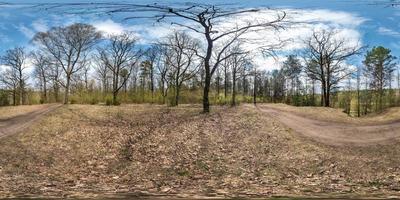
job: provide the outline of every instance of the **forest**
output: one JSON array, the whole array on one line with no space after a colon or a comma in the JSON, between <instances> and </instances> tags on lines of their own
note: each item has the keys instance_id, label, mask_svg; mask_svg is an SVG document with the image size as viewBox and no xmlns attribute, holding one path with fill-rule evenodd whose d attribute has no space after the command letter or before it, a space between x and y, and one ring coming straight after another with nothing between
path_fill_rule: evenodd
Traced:
<instances>
[{"instance_id":1,"label":"forest","mask_svg":"<svg viewBox=\"0 0 400 200\"><path fill-rule=\"evenodd\" d=\"M107 0L90 2L85 0L57 1L14 0L0 4L0 199L267 199L400 199L400 33L399 28L400 2L396 0L324 1L224 1L185 2L178 0L152 3L142 0L120 2Z\"/></svg>"},{"instance_id":2,"label":"forest","mask_svg":"<svg viewBox=\"0 0 400 200\"><path fill-rule=\"evenodd\" d=\"M266 57L274 57L289 41L278 41L273 44L266 44L254 50L244 48L249 41L241 36L263 29L284 30L292 26L286 19L288 14L277 10L276 19L263 22L239 24L218 34L214 25L218 27L220 17L235 16L257 12L257 10L247 10L235 11L198 6L187 12L182 8L171 9L167 6L146 6L163 14L154 17L164 18L169 14L193 21L195 25L189 26L179 23L175 25L185 28L172 31L169 35L147 44L138 44L138 39L133 31L120 34L104 34L90 24L77 23L66 26L54 27L47 31L36 33L31 40L35 47L31 52L22 46L12 48L1 54L1 63L4 67L1 73L1 105L19 105L58 102L76 104L95 104L118 105L122 103L152 103L173 106L180 104L192 104L203 103L204 112L209 112L208 105L235 105L242 102L251 103L263 102L284 103L297 106L319 106L341 108L350 115L359 116L381 111L386 108L400 105L400 75L398 61L389 48L378 46L371 47L360 44L350 44L345 36L333 28L315 29L309 37L302 41L305 48L301 51L286 55L284 61L277 63L278 69L268 70L269 66L260 66L253 63L255 50ZM203 35L204 39L193 36L188 30ZM350 64L349 60L357 60L354 64ZM35 70L28 70L29 66Z\"/></svg>"}]
</instances>

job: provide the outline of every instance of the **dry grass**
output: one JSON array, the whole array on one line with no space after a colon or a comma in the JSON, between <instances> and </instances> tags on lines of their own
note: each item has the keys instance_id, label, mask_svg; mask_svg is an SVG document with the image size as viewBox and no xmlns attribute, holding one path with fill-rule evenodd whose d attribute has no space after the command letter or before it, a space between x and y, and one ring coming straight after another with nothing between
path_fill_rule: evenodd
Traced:
<instances>
[{"instance_id":1,"label":"dry grass","mask_svg":"<svg viewBox=\"0 0 400 200\"><path fill-rule=\"evenodd\" d=\"M39 110L45 107L47 105L23 105L21 106L10 106L0 107L0 120L11 118L20 115Z\"/></svg>"},{"instance_id":2,"label":"dry grass","mask_svg":"<svg viewBox=\"0 0 400 200\"><path fill-rule=\"evenodd\" d=\"M299 196L342 195L382 195L386 197L397 193L400 188L400 150L399 145L359 147L333 147L324 145L299 137L266 115L249 106L236 108L220 107L213 108L214 112L208 115L200 114L201 108L197 106L182 106L178 108L144 105L126 105L115 107L78 105L65 106L22 134L11 136L0 141L0 197L7 197L24 194L50 196L94 196L111 192L124 192L146 194L163 194L184 197L190 196L267 197L277 195Z\"/></svg>"}]
</instances>

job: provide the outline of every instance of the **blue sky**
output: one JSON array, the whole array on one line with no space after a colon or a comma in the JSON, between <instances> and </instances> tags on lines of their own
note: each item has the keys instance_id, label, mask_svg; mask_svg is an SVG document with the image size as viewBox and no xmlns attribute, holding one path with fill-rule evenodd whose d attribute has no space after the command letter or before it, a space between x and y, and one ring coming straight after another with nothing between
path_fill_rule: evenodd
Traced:
<instances>
[{"instance_id":1,"label":"blue sky","mask_svg":"<svg viewBox=\"0 0 400 200\"><path fill-rule=\"evenodd\" d=\"M304 18L318 18L320 21L319 26L324 23L344 30L348 37L352 40L358 40L364 45L371 46L382 45L391 49L394 55L400 57L400 7L396 8L379 5L375 5L373 1L366 0L362 1L352 0L282 0L277 1L268 0L260 1L252 0L248 1L230 0L231 1L221 0L213 1L207 0L203 0L202 3L212 3L219 4L228 2L238 7L265 7L265 6L296 10L299 11L299 15ZM91 23L103 31L110 33L117 33L124 30L137 31L144 41L151 41L164 35L168 27L158 24L151 26L146 22L140 20L124 21L118 16L79 16L62 14L62 12L48 12L43 10L26 7L27 4L60 2L62 1L40 0L35 1L29 0L22 0L4 1L3 2L11 3L15 6L0 6L0 54L7 49L17 46L30 46L31 37L38 31L45 31L51 27L69 24L75 22L82 22ZM65 2L92 2L95 0L74 0ZM155 1L159 3L180 3L176 1ZM301 37L301 34L306 34L309 32L293 31L302 33L297 33L296 37ZM133 1L136 3L149 3L149 1L140 1ZM260 61L260 65L271 63L266 61ZM102 0L96 2L114 2ZM295 51L297 47L293 47Z\"/></svg>"}]
</instances>

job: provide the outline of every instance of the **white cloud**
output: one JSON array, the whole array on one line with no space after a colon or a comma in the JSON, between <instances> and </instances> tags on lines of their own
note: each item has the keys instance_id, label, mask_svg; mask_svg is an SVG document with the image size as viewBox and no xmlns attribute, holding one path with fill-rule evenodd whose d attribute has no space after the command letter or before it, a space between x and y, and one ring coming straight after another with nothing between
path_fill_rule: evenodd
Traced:
<instances>
[{"instance_id":1,"label":"white cloud","mask_svg":"<svg viewBox=\"0 0 400 200\"><path fill-rule=\"evenodd\" d=\"M355 14L347 12L319 9L314 10L308 9L299 10L293 9L285 9L288 15L288 20L295 23L288 28L277 32L272 29L250 33L245 35L246 39L252 38L256 42L246 45L246 48L252 50L256 49L262 45L269 45L275 43L279 40L290 40L281 50L285 54L300 50L304 48L303 40L309 37L314 30L333 28L339 31L337 35L346 39L348 45L357 45L361 40L362 35L358 30L360 25L369 20ZM166 36L174 30L186 30L185 28L177 26L173 26L167 23L129 25L120 23L109 19L102 21L98 19L92 19L90 24L106 34L120 34L126 31L131 31L137 34L140 44L148 44ZM245 15L235 18L223 19L218 27L227 28L237 24L250 22L266 20L276 17L274 11L265 9L260 12ZM266 58L258 53L255 53L254 63L263 68L271 69L275 69L279 68L280 64L285 58L279 55L277 61L270 57ZM82 22L82 18L75 18L66 23L64 19L53 18L52 24L59 25L67 25L73 22ZM31 25L35 31L42 31L48 29L46 22L42 21L36 21ZM19 30L29 37L33 36L33 31L25 26L20 26ZM198 33L190 32L196 38L203 38Z\"/></svg>"},{"instance_id":2,"label":"white cloud","mask_svg":"<svg viewBox=\"0 0 400 200\"><path fill-rule=\"evenodd\" d=\"M276 69L280 69L282 65L282 64L286 59L286 57L282 56L278 56L274 57L270 56L268 57L264 57L260 55L255 57L254 56L253 62L254 64L258 69L271 71Z\"/></svg>"},{"instance_id":3,"label":"white cloud","mask_svg":"<svg viewBox=\"0 0 400 200\"><path fill-rule=\"evenodd\" d=\"M112 35L124 33L122 32L126 31L126 30L123 25L120 24L115 22L110 19L109 19L105 21L97 21L91 24L96 28L96 29L102 32L107 35L113 34Z\"/></svg>"},{"instance_id":4,"label":"white cloud","mask_svg":"<svg viewBox=\"0 0 400 200\"><path fill-rule=\"evenodd\" d=\"M1 33L0 34L0 43L9 43L13 41L7 36Z\"/></svg>"},{"instance_id":5,"label":"white cloud","mask_svg":"<svg viewBox=\"0 0 400 200\"><path fill-rule=\"evenodd\" d=\"M255 62L259 67L267 69L276 69L280 68L281 64L285 59L282 55L287 54L294 53L304 48L304 40L310 37L314 30L335 29L336 33L334 38L346 41L346 45L351 46L361 46L362 36L358 29L361 24L368 20L366 19L350 13L325 10L298 10L286 9L285 11L288 15L287 21L293 22L289 27L278 32L273 28L255 32L251 32L245 35L245 39L257 41L252 43L249 43L244 47L248 50L253 50L266 45L273 45L277 44L279 40L283 41L287 41L283 48L279 49L281 53L276 60L273 58L266 58L261 55L258 55L254 57ZM224 26L227 27L243 22L245 23L252 20L269 20L276 15L268 10L239 17L229 22L225 22Z\"/></svg>"},{"instance_id":6,"label":"white cloud","mask_svg":"<svg viewBox=\"0 0 400 200\"><path fill-rule=\"evenodd\" d=\"M394 42L390 44L394 49L396 49L400 50L400 42Z\"/></svg>"},{"instance_id":7,"label":"white cloud","mask_svg":"<svg viewBox=\"0 0 400 200\"><path fill-rule=\"evenodd\" d=\"M30 39L33 38L34 34L35 36L35 31L32 29L22 24L21 24L17 27L18 29L18 30L28 38Z\"/></svg>"},{"instance_id":8,"label":"white cloud","mask_svg":"<svg viewBox=\"0 0 400 200\"><path fill-rule=\"evenodd\" d=\"M396 37L400 37L400 32L384 27L379 27L378 32L379 33L383 35L391 36Z\"/></svg>"},{"instance_id":9,"label":"white cloud","mask_svg":"<svg viewBox=\"0 0 400 200\"><path fill-rule=\"evenodd\" d=\"M44 32L48 30L49 28L46 21L42 19L38 19L40 20L35 20L32 24L33 29L37 32Z\"/></svg>"}]
</instances>

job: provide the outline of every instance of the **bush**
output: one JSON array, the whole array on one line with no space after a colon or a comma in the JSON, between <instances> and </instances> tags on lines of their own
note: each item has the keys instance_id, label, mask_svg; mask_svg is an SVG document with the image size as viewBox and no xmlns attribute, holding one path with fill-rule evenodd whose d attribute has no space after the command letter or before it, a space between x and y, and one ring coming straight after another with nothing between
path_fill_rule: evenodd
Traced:
<instances>
[{"instance_id":1,"label":"bush","mask_svg":"<svg viewBox=\"0 0 400 200\"><path fill-rule=\"evenodd\" d=\"M9 103L9 97L6 91L2 90L0 92L0 106L5 106L9 105L10 101Z\"/></svg>"},{"instance_id":2,"label":"bush","mask_svg":"<svg viewBox=\"0 0 400 200\"><path fill-rule=\"evenodd\" d=\"M92 105L94 105L98 104L99 101L98 100L96 97L92 97L90 101L91 106Z\"/></svg>"},{"instance_id":3,"label":"bush","mask_svg":"<svg viewBox=\"0 0 400 200\"><path fill-rule=\"evenodd\" d=\"M106 98L106 102L105 102L107 106L109 106L113 105L113 100L110 98Z\"/></svg>"},{"instance_id":4,"label":"bush","mask_svg":"<svg viewBox=\"0 0 400 200\"><path fill-rule=\"evenodd\" d=\"M78 101L74 98L71 98L70 103L71 104L76 104L77 102Z\"/></svg>"}]
</instances>

